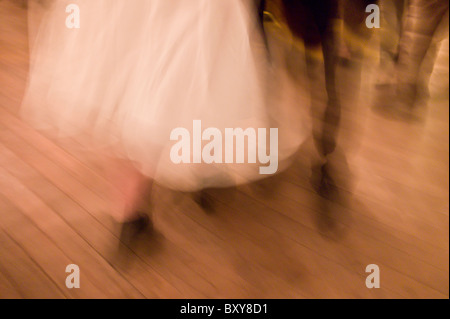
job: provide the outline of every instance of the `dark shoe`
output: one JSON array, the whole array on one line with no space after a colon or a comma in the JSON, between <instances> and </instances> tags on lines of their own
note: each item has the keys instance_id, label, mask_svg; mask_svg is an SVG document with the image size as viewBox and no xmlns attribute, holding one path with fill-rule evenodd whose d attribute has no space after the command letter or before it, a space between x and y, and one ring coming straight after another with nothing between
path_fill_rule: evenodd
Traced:
<instances>
[{"instance_id":1,"label":"dark shoe","mask_svg":"<svg viewBox=\"0 0 450 319\"><path fill-rule=\"evenodd\" d=\"M132 242L137 236L148 228L151 223L150 219L147 214L140 212L138 214L138 218L132 221L124 222L121 229L120 239L123 243L128 244Z\"/></svg>"},{"instance_id":2,"label":"dark shoe","mask_svg":"<svg viewBox=\"0 0 450 319\"><path fill-rule=\"evenodd\" d=\"M194 195L194 199L204 211L209 212L213 212L214 210L214 205L213 200L210 195L209 196L205 190L201 190Z\"/></svg>"},{"instance_id":3,"label":"dark shoe","mask_svg":"<svg viewBox=\"0 0 450 319\"><path fill-rule=\"evenodd\" d=\"M336 198L339 192L335 182L330 173L329 168L328 169L329 164L325 163L325 164L313 166L312 170L311 183L315 191L322 197L330 200Z\"/></svg>"}]
</instances>

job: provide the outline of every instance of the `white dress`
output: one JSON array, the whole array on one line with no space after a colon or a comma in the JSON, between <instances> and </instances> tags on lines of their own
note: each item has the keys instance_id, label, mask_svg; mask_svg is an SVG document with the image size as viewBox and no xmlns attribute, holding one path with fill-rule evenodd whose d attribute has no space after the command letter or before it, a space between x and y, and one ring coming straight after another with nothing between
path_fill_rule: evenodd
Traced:
<instances>
[{"instance_id":1,"label":"white dress","mask_svg":"<svg viewBox=\"0 0 450 319\"><path fill-rule=\"evenodd\" d=\"M88 147L107 147L114 155L129 159L144 173L163 185L180 190L194 190L205 187L230 186L266 177L259 172L260 163L211 163L174 164L170 157L170 151L175 142L169 139L173 128L184 127L192 133L193 120L201 120L202 129L213 127L223 132L225 128L269 128L272 124L267 105L267 65L252 0L76 0L54 0L49 2L33 43L29 81L22 108L22 116L37 128L59 136L90 136L89 142L83 141ZM280 168L282 161L292 155L305 138L304 132L300 129L285 147L279 142L278 160ZM80 28L66 28L66 20L70 13L66 12L67 5L76 3L80 10ZM280 127L279 138L292 134Z\"/></svg>"}]
</instances>

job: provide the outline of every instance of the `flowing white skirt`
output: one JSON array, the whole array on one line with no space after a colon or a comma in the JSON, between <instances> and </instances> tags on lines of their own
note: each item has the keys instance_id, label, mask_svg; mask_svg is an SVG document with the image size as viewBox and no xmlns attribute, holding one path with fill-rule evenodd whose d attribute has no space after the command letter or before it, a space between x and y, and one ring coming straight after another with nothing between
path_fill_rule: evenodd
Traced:
<instances>
[{"instance_id":1,"label":"flowing white skirt","mask_svg":"<svg viewBox=\"0 0 450 319\"><path fill-rule=\"evenodd\" d=\"M222 132L227 128L268 128L281 120L272 121L274 112L268 112L267 66L252 0L126 0L55 0L48 5L32 44L31 65L28 87L22 106L22 115L36 127L60 136L89 136L89 141L82 141L87 146L106 147L116 155L133 161L142 172L168 187L184 190L193 190L205 187L230 186L266 177L259 172L260 163L194 163L173 164L169 152L176 142L169 139L172 130L179 127L186 128L192 134L194 120L201 120L202 130L212 126ZM295 151L305 138L302 122L295 126L279 127L278 159L279 165ZM80 28L67 29L66 20L71 13L65 10L70 3L76 3L80 10Z\"/></svg>"}]
</instances>

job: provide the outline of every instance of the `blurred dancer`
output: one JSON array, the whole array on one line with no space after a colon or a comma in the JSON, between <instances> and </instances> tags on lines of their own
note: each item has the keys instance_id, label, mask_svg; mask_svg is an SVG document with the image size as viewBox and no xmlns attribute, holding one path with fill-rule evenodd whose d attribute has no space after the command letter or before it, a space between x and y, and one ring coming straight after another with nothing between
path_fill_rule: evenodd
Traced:
<instances>
[{"instance_id":1,"label":"blurred dancer","mask_svg":"<svg viewBox=\"0 0 450 319\"><path fill-rule=\"evenodd\" d=\"M384 0L380 2L382 21L382 35L380 43L380 67L376 85L378 89L375 106L384 112L404 118L417 118L418 102L428 99L428 79L431 74L437 47L435 39L436 32L442 23L445 16L448 12L449 0L433 0L429 1L423 0ZM429 58L429 63L424 63L428 54Z\"/></svg>"},{"instance_id":2,"label":"blurred dancer","mask_svg":"<svg viewBox=\"0 0 450 319\"><path fill-rule=\"evenodd\" d=\"M322 99L314 94L317 90L314 89L314 83L317 82L317 71L315 59L310 53L313 48L321 47L323 57L325 73L325 85L327 96L326 108L319 125L313 128L314 140L323 161L320 165L320 173L319 192L323 194L328 193L333 182L331 178L327 163L328 157L335 149L340 117L341 108L336 89L336 74L338 39L333 28L333 21L337 20L339 13L338 0L282 0L284 11L288 25L294 35L303 40L306 48L306 60L307 74L312 87L311 94L312 103L311 108L314 114L322 107L315 104Z\"/></svg>"},{"instance_id":3,"label":"blurred dancer","mask_svg":"<svg viewBox=\"0 0 450 319\"><path fill-rule=\"evenodd\" d=\"M363 43L369 39L372 32L366 26L365 21L367 16L366 6L377 2L373 0L281 0L288 26L294 35L303 41L305 46L306 64L306 69L311 88L311 109L315 119L320 119L314 122L313 133L316 146L321 158L321 162L313 168L313 183L321 195L327 196L332 194L336 189L330 162L331 156L336 151L338 134L341 118L342 103L337 91L336 74L338 61L345 61L347 65L354 65L360 73L360 64L363 58ZM320 47L323 58L324 76L325 82L321 81L321 76L317 74L320 69L313 51ZM358 45L353 45L343 37L344 27L352 33L353 37L358 39ZM323 104L322 87L326 88L326 100ZM353 93L357 93L358 89L356 86Z\"/></svg>"},{"instance_id":4,"label":"blurred dancer","mask_svg":"<svg viewBox=\"0 0 450 319\"><path fill-rule=\"evenodd\" d=\"M403 27L403 16L406 3L406 0L380 0L381 24L380 49L380 61L377 81L376 85L381 87L394 83L392 75L395 71L395 65L398 58L398 53L399 43Z\"/></svg>"},{"instance_id":5,"label":"blurred dancer","mask_svg":"<svg viewBox=\"0 0 450 319\"><path fill-rule=\"evenodd\" d=\"M237 164L218 162L193 164L196 144L193 120L201 120L201 130L211 127L223 133L226 128L266 128L269 124L265 100L265 52L253 49L263 47L257 20L257 10L254 0L161 0L157 1L89 0L77 0L81 16L80 29L68 29L65 24L67 18L66 7L73 1L58 0L51 2L41 24L33 46L28 87L22 109L22 115L38 128L64 136L76 137L85 146L118 159L110 168L114 180L123 195L117 197L117 211L112 213L116 219L135 228L141 228L145 217L138 213L143 192L151 179L174 190L194 191L209 187L231 186L263 178L259 171L260 163ZM190 134L190 163L175 164L171 159L171 132L177 128L185 128ZM278 161L296 151L294 146L291 151L278 154ZM269 154L264 145L258 145L264 154ZM200 147L205 144L200 134Z\"/></svg>"},{"instance_id":6,"label":"blurred dancer","mask_svg":"<svg viewBox=\"0 0 450 319\"><path fill-rule=\"evenodd\" d=\"M397 67L397 86L396 90L398 101L398 107L403 111L408 112L412 111L417 100L420 85L423 81L418 77L426 55L432 45L433 39L437 29L449 8L449 0L409 0L406 11L404 26L399 43ZM426 87L428 86L425 82L422 86Z\"/></svg>"}]
</instances>

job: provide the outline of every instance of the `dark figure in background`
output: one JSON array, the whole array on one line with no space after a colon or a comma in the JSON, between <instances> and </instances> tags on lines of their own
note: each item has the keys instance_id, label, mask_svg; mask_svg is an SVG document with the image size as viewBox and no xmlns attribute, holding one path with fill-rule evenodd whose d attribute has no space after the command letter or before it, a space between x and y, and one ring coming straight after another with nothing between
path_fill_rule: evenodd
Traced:
<instances>
[{"instance_id":1,"label":"dark figure in background","mask_svg":"<svg viewBox=\"0 0 450 319\"><path fill-rule=\"evenodd\" d=\"M402 119L420 120L423 109L416 107L425 103L429 96L428 87L428 81L432 71L438 48L435 36L449 9L449 0L380 0L383 36L381 38L380 65L377 83L377 95L374 105L375 109L387 115ZM448 21L446 27L448 28Z\"/></svg>"},{"instance_id":2,"label":"dark figure in background","mask_svg":"<svg viewBox=\"0 0 450 319\"><path fill-rule=\"evenodd\" d=\"M336 70L339 61L351 61L361 59L358 52L349 52L345 47L345 41L336 26L335 22L341 20L356 35L363 41L370 37L370 31L365 25L367 5L376 3L376 0L281 0L281 2L288 26L293 34L304 42L306 54L306 69L311 87L311 96L313 117L318 117L321 121L315 121L313 129L314 142L323 161L313 171L313 182L321 195L328 196L330 192L336 190L334 180L331 175L330 155L336 150L338 133L341 116L341 103L337 90ZM318 78L316 61L310 53L317 48L321 48L323 58L325 82L318 85L325 85L326 93L326 104L323 114L319 114L323 108L321 101L322 97L320 88L314 88ZM318 171L320 175L318 179L314 177ZM341 55L346 51L346 56Z\"/></svg>"},{"instance_id":3,"label":"dark figure in background","mask_svg":"<svg viewBox=\"0 0 450 319\"><path fill-rule=\"evenodd\" d=\"M405 15L405 20L399 43L397 66L397 84L396 93L398 100L398 106L400 110L407 112L413 111L417 98L420 82L419 73L427 53L432 43L433 37L441 22L449 8L449 0L409 0ZM427 83L422 84L427 87Z\"/></svg>"},{"instance_id":4,"label":"dark figure in background","mask_svg":"<svg viewBox=\"0 0 450 319\"><path fill-rule=\"evenodd\" d=\"M314 140L319 153L323 159L323 163L320 164L320 179L318 191L323 195L328 194L333 184L327 163L328 157L336 148L336 142L341 113L341 106L336 90L337 38L334 33L332 24L333 20L338 18L339 12L338 0L282 0L283 9L289 27L294 35L304 41L306 52L306 60L307 74L311 84L315 82L317 77L314 58L309 53L311 49L321 47L324 61L325 79L325 84L327 95L326 107L320 123L320 127L313 127ZM320 97L314 97L314 88L312 91L312 103L311 108L314 113L320 106L315 106L315 101L320 100Z\"/></svg>"}]
</instances>

